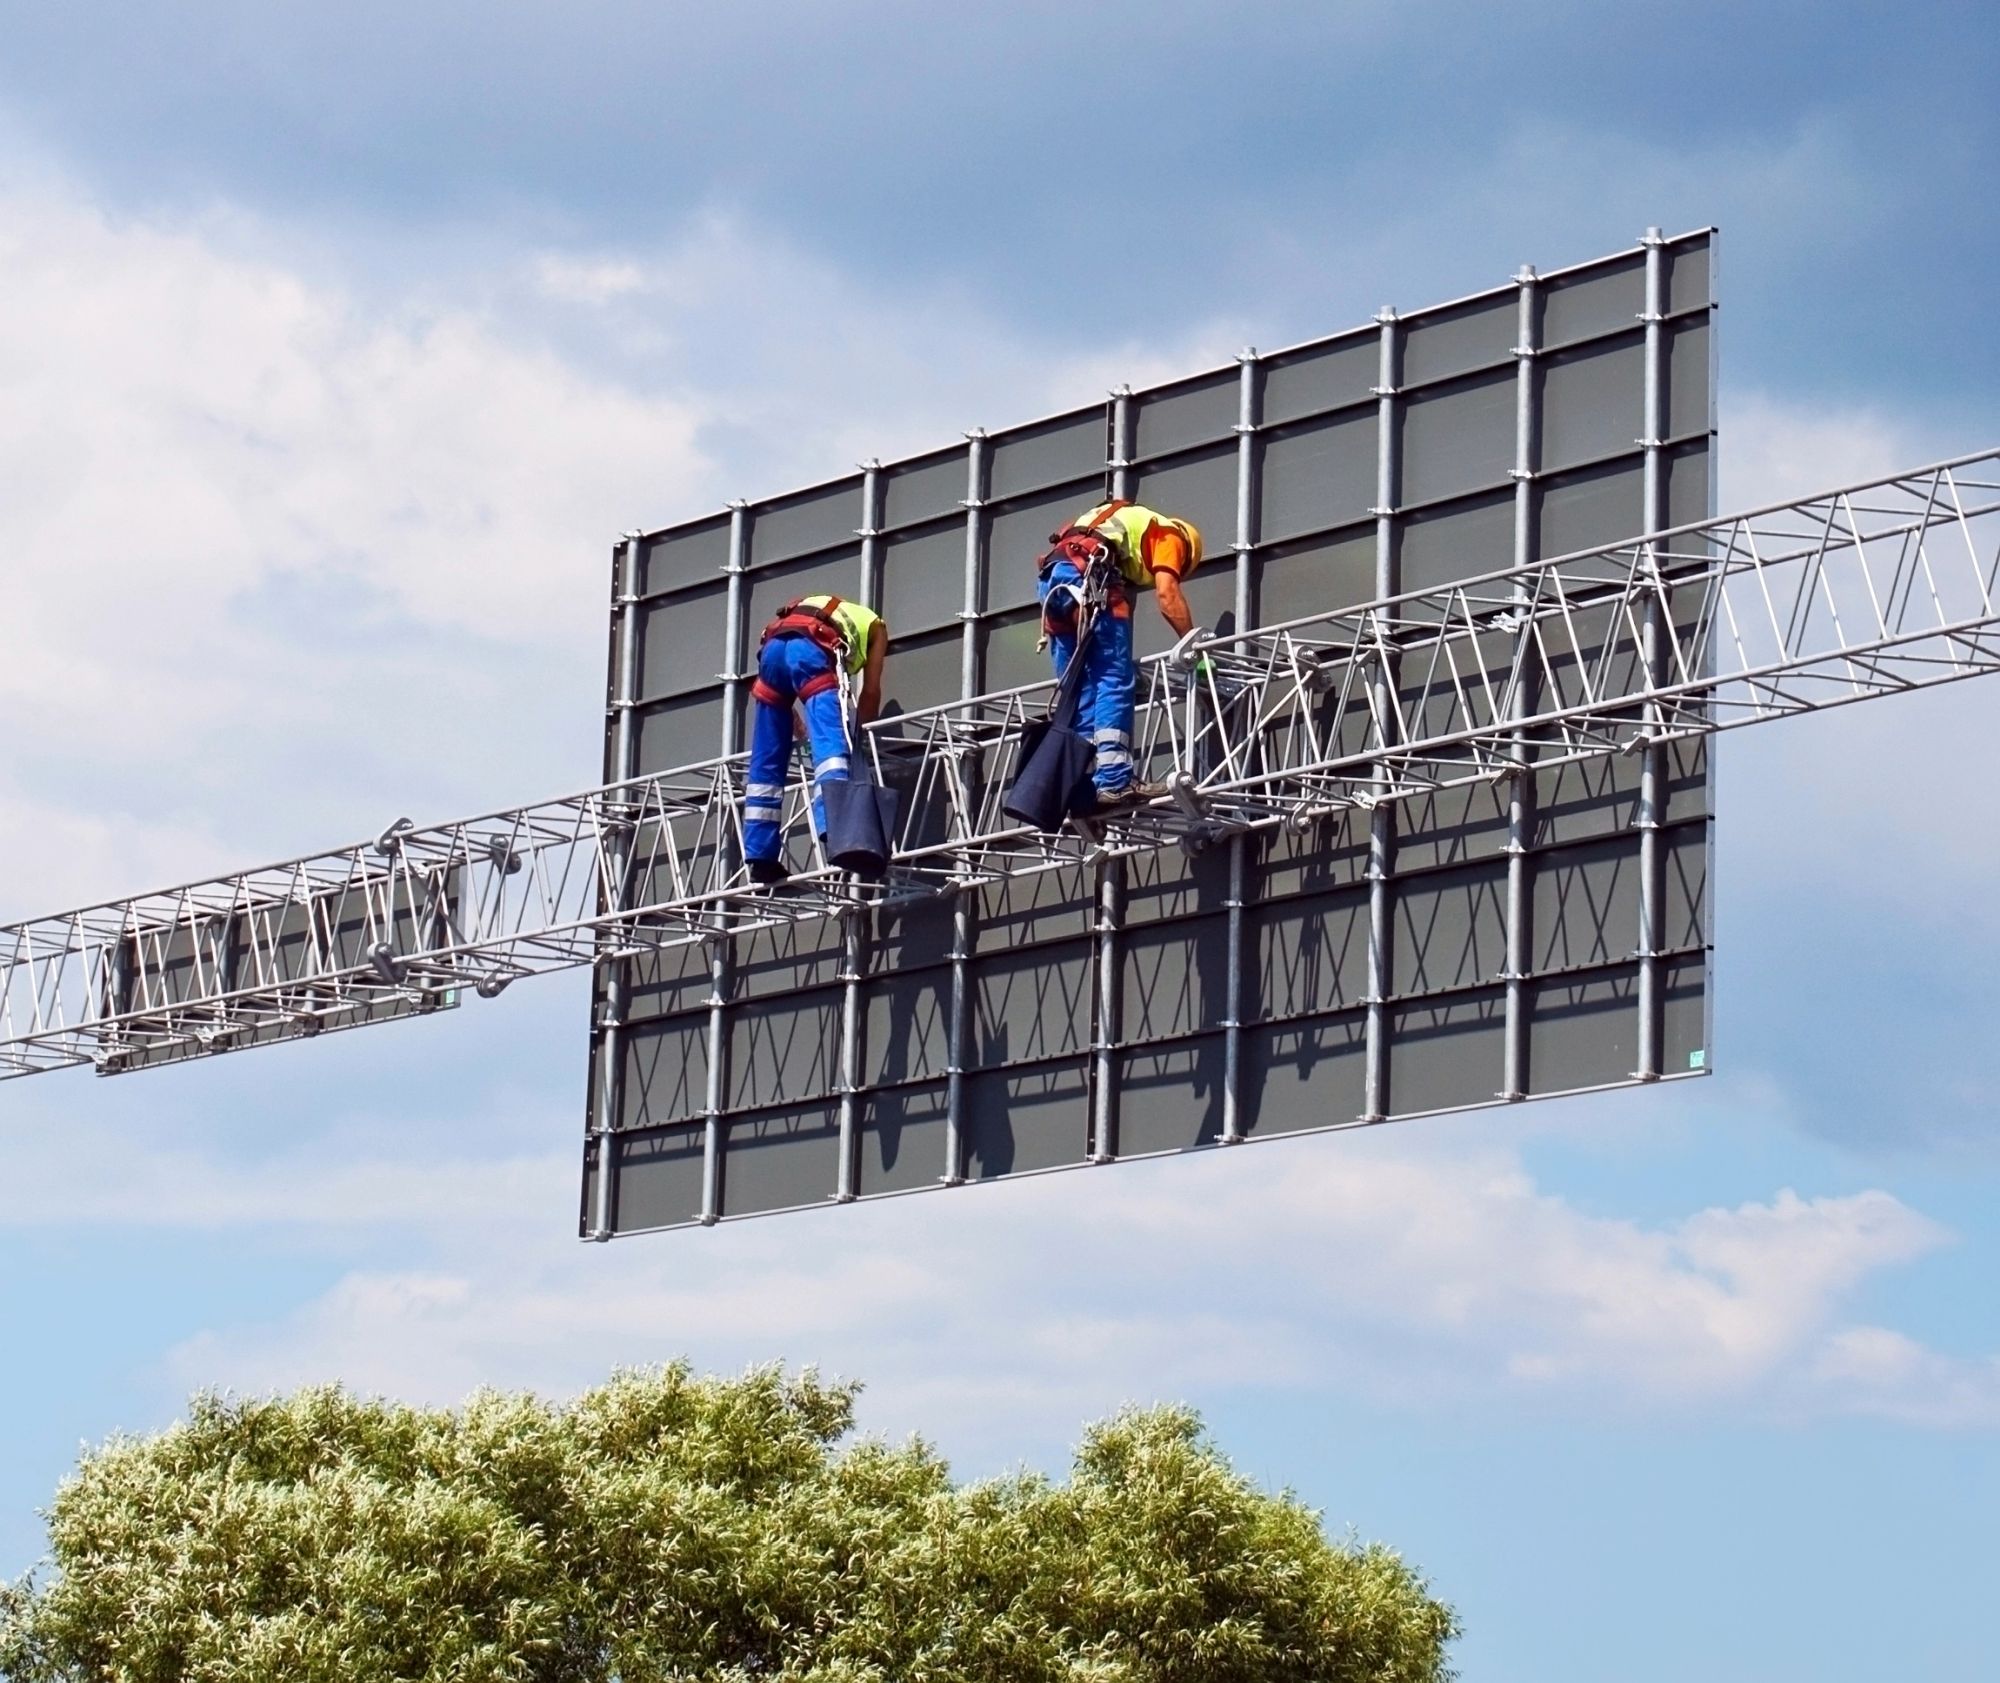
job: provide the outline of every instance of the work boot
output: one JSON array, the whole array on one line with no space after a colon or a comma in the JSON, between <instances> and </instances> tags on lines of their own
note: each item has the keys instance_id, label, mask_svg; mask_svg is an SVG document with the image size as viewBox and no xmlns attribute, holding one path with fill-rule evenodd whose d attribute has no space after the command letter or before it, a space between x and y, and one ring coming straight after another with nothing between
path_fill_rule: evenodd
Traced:
<instances>
[{"instance_id":1,"label":"work boot","mask_svg":"<svg viewBox=\"0 0 2000 1683\"><path fill-rule=\"evenodd\" d=\"M789 874L785 865L779 860L752 859L746 862L749 876L755 885L768 887L784 882Z\"/></svg>"},{"instance_id":2,"label":"work boot","mask_svg":"<svg viewBox=\"0 0 2000 1683\"><path fill-rule=\"evenodd\" d=\"M1146 803L1168 792L1165 783L1135 781L1121 789L1115 790L1096 789L1092 812L1100 814Z\"/></svg>"}]
</instances>

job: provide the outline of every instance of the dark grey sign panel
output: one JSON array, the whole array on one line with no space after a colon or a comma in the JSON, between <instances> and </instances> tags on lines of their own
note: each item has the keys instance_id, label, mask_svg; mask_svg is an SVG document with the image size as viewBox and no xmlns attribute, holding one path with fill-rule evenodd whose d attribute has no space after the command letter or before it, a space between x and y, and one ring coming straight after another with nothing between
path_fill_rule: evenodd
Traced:
<instances>
[{"instance_id":1,"label":"dark grey sign panel","mask_svg":"<svg viewBox=\"0 0 2000 1683\"><path fill-rule=\"evenodd\" d=\"M1251 1139L1706 1072L1712 807L1707 744L1699 741L1536 772L1514 806L1504 786L1460 788L1291 832L1244 837L1192 861L1177 851L1015 880L873 914L848 937L835 919L744 939L717 956L684 949L634 963L624 1012L622 1105L611 1154L613 1231L629 1232L1205 1146L1233 1131ZM1228 632L1451 581L1713 515L1713 233L1703 230L1572 267L1129 395L1123 458L1110 404L1098 404L649 535L638 550L640 654L635 763L608 776L667 768L735 748L757 629L788 597L817 588L870 601L890 623L889 713L1042 680L1032 569L1051 532L1110 489L1196 521L1208 555L1187 592L1200 623ZM1143 602L1136 616L1142 653L1165 648L1170 634ZM859 1078L846 1090L841 1025L858 1016ZM1578 647L1620 645L1614 626L1577 626ZM586 1143L585 1225L605 1166Z\"/></svg>"}]
</instances>

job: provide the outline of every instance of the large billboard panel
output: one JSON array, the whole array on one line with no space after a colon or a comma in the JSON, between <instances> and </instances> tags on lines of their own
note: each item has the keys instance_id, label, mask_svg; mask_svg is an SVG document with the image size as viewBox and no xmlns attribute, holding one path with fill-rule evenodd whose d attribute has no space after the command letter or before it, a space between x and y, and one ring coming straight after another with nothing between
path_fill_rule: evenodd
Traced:
<instances>
[{"instance_id":1,"label":"large billboard panel","mask_svg":"<svg viewBox=\"0 0 2000 1683\"><path fill-rule=\"evenodd\" d=\"M600 973L594 1017L590 1115L616 1121L587 1135L583 1229L597 1237L1399 1117L1707 1072L1712 785L1703 741L1539 771L1517 785L1475 785L1245 838L1191 859L1176 849L982 885L952 894L630 961L616 988ZM1714 514L1714 238L1706 229L1417 311L928 452L645 535L613 590L639 618L634 691L614 696L607 779L697 762L739 746L757 630L791 596L818 589L869 601L891 625L887 713L1044 681L1033 567L1051 532L1110 491L1194 520L1208 556L1186 592L1198 621L1221 631L1264 625L1571 552ZM1136 615L1141 653L1159 652L1171 634L1144 602ZM605 1021L617 1009L618 1068L599 1068Z\"/></svg>"}]
</instances>

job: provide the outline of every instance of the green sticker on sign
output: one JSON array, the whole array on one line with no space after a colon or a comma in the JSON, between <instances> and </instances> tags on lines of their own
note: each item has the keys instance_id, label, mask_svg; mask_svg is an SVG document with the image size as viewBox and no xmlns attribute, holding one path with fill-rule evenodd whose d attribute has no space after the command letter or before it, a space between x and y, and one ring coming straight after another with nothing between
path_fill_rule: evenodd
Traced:
<instances>
[{"instance_id":1,"label":"green sticker on sign","mask_svg":"<svg viewBox=\"0 0 2000 1683\"><path fill-rule=\"evenodd\" d=\"M1697 1049L1689 1052L1688 1065L1689 1069L1705 1069L1705 1049Z\"/></svg>"}]
</instances>

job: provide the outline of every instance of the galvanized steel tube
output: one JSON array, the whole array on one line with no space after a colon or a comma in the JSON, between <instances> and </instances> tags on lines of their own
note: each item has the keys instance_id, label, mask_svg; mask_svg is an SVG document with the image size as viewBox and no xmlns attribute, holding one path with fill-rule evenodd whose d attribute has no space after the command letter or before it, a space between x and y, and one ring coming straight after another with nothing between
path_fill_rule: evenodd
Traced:
<instances>
[{"instance_id":1,"label":"galvanized steel tube","mask_svg":"<svg viewBox=\"0 0 2000 1683\"><path fill-rule=\"evenodd\" d=\"M952 972L947 1060L946 1168L941 1178L945 1185L960 1185L965 1177L965 1090L969 1049L971 1001L968 968L974 941L973 912L973 889L961 887L953 898Z\"/></svg>"},{"instance_id":2,"label":"galvanized steel tube","mask_svg":"<svg viewBox=\"0 0 2000 1683\"><path fill-rule=\"evenodd\" d=\"M838 1160L835 1199L840 1202L853 1201L858 1194L860 1113L863 1089L861 1062L862 985L866 910L853 906L842 913L842 1004L838 1117Z\"/></svg>"},{"instance_id":3,"label":"galvanized steel tube","mask_svg":"<svg viewBox=\"0 0 2000 1683\"><path fill-rule=\"evenodd\" d=\"M1246 905L1250 839L1239 832L1228 839L1228 889L1226 903L1226 960L1221 1144L1239 1143L1243 1138L1243 1094L1244 971L1246 959ZM1260 418L1261 368L1255 347L1248 347L1239 355L1235 561L1234 593L1235 629L1240 635L1252 622L1254 612L1253 549L1256 538L1256 433Z\"/></svg>"},{"instance_id":4,"label":"galvanized steel tube","mask_svg":"<svg viewBox=\"0 0 2000 1683\"><path fill-rule=\"evenodd\" d=\"M964 1177L965 1152L964 1123L970 1008L970 967L974 941L974 888L959 885L952 896L953 933L947 1045L946 1164L941 1179L945 1185L959 1185ZM967 434L966 526L961 621L961 694L969 699L979 693L980 673L979 622L983 595L989 451L985 430L975 428Z\"/></svg>"},{"instance_id":5,"label":"galvanized steel tube","mask_svg":"<svg viewBox=\"0 0 2000 1683\"><path fill-rule=\"evenodd\" d=\"M1525 1098L1528 1086L1528 973L1531 961L1528 845L1532 835L1534 786L1526 733L1514 734L1514 769L1508 780L1504 1066L1501 1097L1512 1102ZM1535 474L1539 394L1535 363L1537 347L1537 282L1533 267L1523 266L1517 275L1518 301L1516 340L1516 424L1513 525L1513 563L1519 567L1535 558ZM1533 674L1525 664L1517 675L1511 710L1516 718L1533 713ZM1528 598L1525 586L1516 586L1515 601L1525 610Z\"/></svg>"},{"instance_id":6,"label":"galvanized steel tube","mask_svg":"<svg viewBox=\"0 0 2000 1683\"><path fill-rule=\"evenodd\" d=\"M1651 743L1642 749L1637 824L1640 836L1640 928L1638 932L1638 1052L1636 1077L1652 1081L1662 1074L1664 1017L1661 957L1665 872L1662 842L1667 776L1667 748ZM1645 325L1643 527L1649 533L1669 526L1666 490L1666 252L1660 228L1652 227L1644 237L1646 290ZM1661 606L1656 598L1649 601L1642 623L1642 660L1648 686L1663 683ZM1658 565L1649 554L1646 565Z\"/></svg>"},{"instance_id":7,"label":"galvanized steel tube","mask_svg":"<svg viewBox=\"0 0 2000 1683\"><path fill-rule=\"evenodd\" d=\"M1122 944L1119 939L1124 909L1125 867L1122 859L1108 858L1098 861L1095 932L1095 1017L1089 1136L1091 1159L1106 1163L1116 1158L1119 1072L1117 1058L1121 1029ZM1112 394L1108 483L1113 497L1132 497L1136 415L1132 391L1128 385ZM1134 777L1139 773L1134 742Z\"/></svg>"},{"instance_id":8,"label":"galvanized steel tube","mask_svg":"<svg viewBox=\"0 0 2000 1683\"><path fill-rule=\"evenodd\" d=\"M1392 983L1392 914L1389 876L1394 864L1395 825L1392 807L1378 804L1371 813L1367 871L1370 888L1367 1018L1363 1121L1378 1121L1386 1117L1389 1100L1388 1071L1389 996ZM1397 393L1400 375L1401 332L1394 309L1384 308L1376 317L1380 326L1378 377L1375 392L1378 402L1375 586L1376 598L1392 597L1399 590L1394 517L1401 473ZM1373 682L1374 709L1381 728L1386 732L1394 715L1396 675L1392 658L1384 655ZM1393 774L1385 764L1377 779L1385 784Z\"/></svg>"},{"instance_id":9,"label":"galvanized steel tube","mask_svg":"<svg viewBox=\"0 0 2000 1683\"><path fill-rule=\"evenodd\" d=\"M726 934L718 933L707 938L711 983L708 1008L703 1175L702 1223L712 1225L721 1216L723 1131L729 1037L726 1012L733 986L733 948ZM721 728L722 752L727 756L741 751L742 692L750 659L748 647L748 582L751 523L746 502L731 503L725 640L726 670ZM721 869L726 873L734 869L734 825L720 825Z\"/></svg>"},{"instance_id":10,"label":"galvanized steel tube","mask_svg":"<svg viewBox=\"0 0 2000 1683\"><path fill-rule=\"evenodd\" d=\"M601 1241L611 1237L615 1218L616 1140L623 1098L625 1020L629 1006L629 960L619 959L606 964L600 1028L594 1130L597 1155L597 1176L589 1237ZM618 563L612 611L616 622L616 657L611 705L614 711L610 773L614 782L628 778L636 772L636 729L634 718L637 685L640 564L640 536L627 533ZM627 892L631 855L629 831L619 831L609 838L608 891L617 903Z\"/></svg>"}]
</instances>

